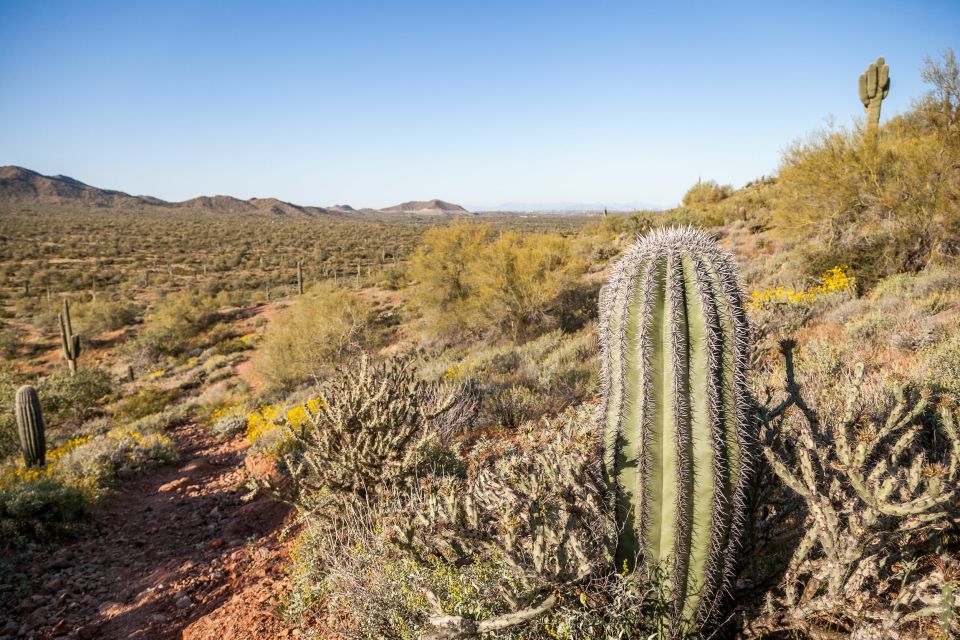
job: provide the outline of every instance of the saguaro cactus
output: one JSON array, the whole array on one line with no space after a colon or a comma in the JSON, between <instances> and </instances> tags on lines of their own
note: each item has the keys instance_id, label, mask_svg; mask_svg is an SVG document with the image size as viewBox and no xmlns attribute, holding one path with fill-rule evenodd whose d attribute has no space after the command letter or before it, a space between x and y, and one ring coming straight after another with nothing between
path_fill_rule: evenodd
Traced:
<instances>
[{"instance_id":1,"label":"saguaro cactus","mask_svg":"<svg viewBox=\"0 0 960 640\"><path fill-rule=\"evenodd\" d=\"M63 304L63 310L59 315L59 319L62 348L62 353L67 361L70 372L75 375L77 368L77 359L81 352L80 336L73 333L69 305L69 301L64 297Z\"/></svg>"},{"instance_id":2,"label":"saguaro cactus","mask_svg":"<svg viewBox=\"0 0 960 640\"><path fill-rule=\"evenodd\" d=\"M723 596L728 593L745 524L749 471L756 456L756 433L745 377L749 335L735 263L709 238L699 231L684 228L653 232L636 243L617 264L601 295L600 312L604 404L599 433L609 494L620 531L616 554L618 567L639 562L664 569L664 593L671 605L671 615L665 626L670 637L713 623L722 612Z\"/></svg>"},{"instance_id":3,"label":"saguaro cactus","mask_svg":"<svg viewBox=\"0 0 960 640\"><path fill-rule=\"evenodd\" d=\"M24 461L27 467L36 465L43 466L45 462L45 447L44 426L39 397L35 388L29 385L24 385L17 392L15 398L15 415Z\"/></svg>"},{"instance_id":4,"label":"saguaro cactus","mask_svg":"<svg viewBox=\"0 0 960 640\"><path fill-rule=\"evenodd\" d=\"M297 282L298 294L302 296L304 293L303 275L302 268L302 262L298 260L297 265Z\"/></svg>"},{"instance_id":5,"label":"saguaro cactus","mask_svg":"<svg viewBox=\"0 0 960 640\"><path fill-rule=\"evenodd\" d=\"M866 127L868 132L876 133L879 123L882 100L888 96L890 84L889 67L885 63L884 59L881 55L876 62L869 65L865 72L859 76L859 94L866 111Z\"/></svg>"}]
</instances>

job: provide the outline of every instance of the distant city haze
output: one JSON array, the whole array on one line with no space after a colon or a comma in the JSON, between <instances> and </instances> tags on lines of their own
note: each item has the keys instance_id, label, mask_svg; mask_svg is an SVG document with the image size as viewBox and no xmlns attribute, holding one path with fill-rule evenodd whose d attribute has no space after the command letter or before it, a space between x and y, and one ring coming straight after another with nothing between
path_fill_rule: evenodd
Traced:
<instances>
[{"instance_id":1,"label":"distant city haze","mask_svg":"<svg viewBox=\"0 0 960 640\"><path fill-rule=\"evenodd\" d=\"M44 2L0 0L0 164L26 167L46 175L63 174L99 187L179 201L203 195L277 198L300 205L380 208L411 200L443 199L475 210L669 207L699 178L737 185L776 171L783 149L834 119L847 127L864 114L857 93L857 76L881 54L890 66L891 90L883 105L882 120L903 111L927 89L919 76L925 55L960 46L960 2L675 3L461 2Z\"/></svg>"}]
</instances>

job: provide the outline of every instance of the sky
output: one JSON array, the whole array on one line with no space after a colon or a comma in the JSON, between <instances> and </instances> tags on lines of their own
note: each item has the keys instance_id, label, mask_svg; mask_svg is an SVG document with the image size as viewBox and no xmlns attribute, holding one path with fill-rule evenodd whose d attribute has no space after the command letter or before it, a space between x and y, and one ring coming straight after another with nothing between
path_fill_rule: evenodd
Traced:
<instances>
[{"instance_id":1,"label":"sky","mask_svg":"<svg viewBox=\"0 0 960 640\"><path fill-rule=\"evenodd\" d=\"M481 209L509 203L674 204L699 178L737 185L776 172L784 148L832 122L847 126L864 114L857 93L857 76L880 54L890 66L891 92L883 104L883 119L905 110L927 90L919 75L925 56L960 46L960 2L698 2L432 1L257 2L200 0L148 2L0 1L0 165L20 165L47 175L64 174L96 186L179 201L200 195L274 197L304 205L388 206L402 201L439 198Z\"/></svg>"}]
</instances>

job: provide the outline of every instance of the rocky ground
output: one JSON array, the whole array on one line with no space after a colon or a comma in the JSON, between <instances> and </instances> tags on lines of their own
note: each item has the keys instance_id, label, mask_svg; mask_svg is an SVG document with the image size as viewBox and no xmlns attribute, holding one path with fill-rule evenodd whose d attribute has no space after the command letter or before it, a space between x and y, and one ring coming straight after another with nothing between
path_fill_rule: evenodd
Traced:
<instances>
[{"instance_id":1,"label":"rocky ground","mask_svg":"<svg viewBox=\"0 0 960 640\"><path fill-rule=\"evenodd\" d=\"M240 499L246 492L242 437L227 441L217 440L202 426L188 423L170 434L178 443L180 461L128 481L95 512L85 535L67 544L33 547L16 560L13 574L0 578L0 591L29 594L19 600L12 617L0 618L0 639L164 639L217 640L297 637L296 631L286 628L276 613L287 549L277 538L291 518L290 508L262 497L248 503Z\"/></svg>"}]
</instances>

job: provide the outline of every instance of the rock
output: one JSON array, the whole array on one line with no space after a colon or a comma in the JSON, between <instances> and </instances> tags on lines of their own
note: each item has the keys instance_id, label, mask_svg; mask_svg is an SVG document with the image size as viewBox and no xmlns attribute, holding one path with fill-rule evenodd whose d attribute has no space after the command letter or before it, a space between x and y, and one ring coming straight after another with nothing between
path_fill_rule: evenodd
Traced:
<instances>
[{"instance_id":1,"label":"rock","mask_svg":"<svg viewBox=\"0 0 960 640\"><path fill-rule=\"evenodd\" d=\"M149 616L148 620L152 624L160 625L166 623L168 620L167 616L157 613Z\"/></svg>"},{"instance_id":2,"label":"rock","mask_svg":"<svg viewBox=\"0 0 960 640\"><path fill-rule=\"evenodd\" d=\"M99 624L96 622L92 622L80 627L77 631L77 636L82 640L90 640L95 637L99 629Z\"/></svg>"},{"instance_id":3,"label":"rock","mask_svg":"<svg viewBox=\"0 0 960 640\"><path fill-rule=\"evenodd\" d=\"M193 603L189 596L185 595L176 600L175 605L178 609L185 609L190 607Z\"/></svg>"},{"instance_id":4,"label":"rock","mask_svg":"<svg viewBox=\"0 0 960 640\"><path fill-rule=\"evenodd\" d=\"M186 485L190 484L190 478L184 476L164 484L158 487L158 492L168 492L175 491L186 486Z\"/></svg>"},{"instance_id":5,"label":"rock","mask_svg":"<svg viewBox=\"0 0 960 640\"><path fill-rule=\"evenodd\" d=\"M63 587L63 581L60 577L56 576L48 580L42 585L42 590L50 592L57 592Z\"/></svg>"}]
</instances>

